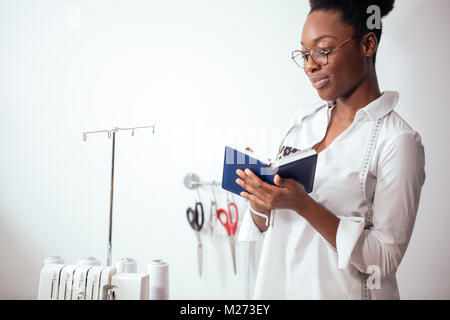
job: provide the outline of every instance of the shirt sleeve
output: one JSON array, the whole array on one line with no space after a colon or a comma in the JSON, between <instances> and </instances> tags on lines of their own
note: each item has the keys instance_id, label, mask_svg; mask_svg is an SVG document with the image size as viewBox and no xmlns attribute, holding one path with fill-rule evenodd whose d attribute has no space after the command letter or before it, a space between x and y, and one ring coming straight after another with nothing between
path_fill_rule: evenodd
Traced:
<instances>
[{"instance_id":1,"label":"shirt sleeve","mask_svg":"<svg viewBox=\"0 0 450 320\"><path fill-rule=\"evenodd\" d=\"M373 226L369 229L364 229L366 219L357 217L340 217L336 240L339 268L346 268L350 263L363 272L367 272L369 267L378 267L382 276L395 273L405 253L412 234L418 209L421 192L425 179L425 161L424 148L421 142L420 135L415 132L407 132L401 134L381 151L377 171L377 181L373 201Z\"/></svg>"},{"instance_id":2,"label":"shirt sleeve","mask_svg":"<svg viewBox=\"0 0 450 320\"><path fill-rule=\"evenodd\" d=\"M260 239L264 238L264 233L266 232L261 232L257 226L256 225L252 217L250 210L250 204L249 206L245 212L243 218L241 225L238 232L237 241L256 241Z\"/></svg>"}]
</instances>

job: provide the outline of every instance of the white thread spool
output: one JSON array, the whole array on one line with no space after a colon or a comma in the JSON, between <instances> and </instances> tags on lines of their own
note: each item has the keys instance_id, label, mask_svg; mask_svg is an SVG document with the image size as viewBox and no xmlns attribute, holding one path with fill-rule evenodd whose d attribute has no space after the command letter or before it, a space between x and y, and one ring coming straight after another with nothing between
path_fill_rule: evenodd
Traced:
<instances>
[{"instance_id":1,"label":"white thread spool","mask_svg":"<svg viewBox=\"0 0 450 320\"><path fill-rule=\"evenodd\" d=\"M152 261L148 266L149 280L149 300L169 300L169 264L161 260L157 259Z\"/></svg>"},{"instance_id":2,"label":"white thread spool","mask_svg":"<svg viewBox=\"0 0 450 320\"><path fill-rule=\"evenodd\" d=\"M119 260L116 264L116 267L117 273L124 273L124 270L125 266L124 262L120 261Z\"/></svg>"},{"instance_id":3,"label":"white thread spool","mask_svg":"<svg viewBox=\"0 0 450 320\"><path fill-rule=\"evenodd\" d=\"M78 259L77 265L82 266L97 266L101 265L101 262L96 257L92 256L85 256L85 257L79 260Z\"/></svg>"},{"instance_id":4,"label":"white thread spool","mask_svg":"<svg viewBox=\"0 0 450 320\"><path fill-rule=\"evenodd\" d=\"M54 255L51 255L44 259L44 263L45 265L50 264L64 264L65 261L64 260L62 257Z\"/></svg>"},{"instance_id":5,"label":"white thread spool","mask_svg":"<svg viewBox=\"0 0 450 320\"><path fill-rule=\"evenodd\" d=\"M123 272L126 273L137 273L137 262L133 258L127 257L122 257L119 262L124 264L123 268Z\"/></svg>"}]
</instances>

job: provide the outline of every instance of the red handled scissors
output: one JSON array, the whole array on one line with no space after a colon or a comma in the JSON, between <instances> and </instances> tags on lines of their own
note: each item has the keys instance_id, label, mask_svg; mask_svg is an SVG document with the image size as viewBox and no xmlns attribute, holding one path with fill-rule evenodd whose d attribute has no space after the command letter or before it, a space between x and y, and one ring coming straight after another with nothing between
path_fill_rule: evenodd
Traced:
<instances>
[{"instance_id":1,"label":"red handled scissors","mask_svg":"<svg viewBox=\"0 0 450 320\"><path fill-rule=\"evenodd\" d=\"M236 274L236 258L235 241L234 237L236 232L238 220L238 210L237 205L233 202L228 202L227 207L228 205L228 210L220 209L217 210L217 217L220 222L225 228L228 236L229 236L231 251L233 262L234 274Z\"/></svg>"}]
</instances>

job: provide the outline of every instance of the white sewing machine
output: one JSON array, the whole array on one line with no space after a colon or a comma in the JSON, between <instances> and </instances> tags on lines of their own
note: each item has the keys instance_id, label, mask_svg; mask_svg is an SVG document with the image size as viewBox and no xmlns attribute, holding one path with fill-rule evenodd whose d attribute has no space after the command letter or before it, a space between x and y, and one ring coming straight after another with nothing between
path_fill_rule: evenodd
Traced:
<instances>
[{"instance_id":1,"label":"white sewing machine","mask_svg":"<svg viewBox=\"0 0 450 320\"><path fill-rule=\"evenodd\" d=\"M136 267L129 268L122 260L117 263L115 267L109 266L101 266L97 263L84 264L79 262L77 265L67 265L63 263L59 263L47 262L41 271L38 296L38 300L148 300L149 298L156 299L168 299L168 290L166 296L161 296L149 297L149 279L149 274L142 274L136 273Z\"/></svg>"},{"instance_id":2,"label":"white sewing machine","mask_svg":"<svg viewBox=\"0 0 450 320\"><path fill-rule=\"evenodd\" d=\"M149 299L149 274L125 273L117 273L117 267L99 266L88 266L53 264L47 264L42 269L40 275L40 281L38 297L39 300L123 300L131 299L138 300L145 300Z\"/></svg>"}]
</instances>

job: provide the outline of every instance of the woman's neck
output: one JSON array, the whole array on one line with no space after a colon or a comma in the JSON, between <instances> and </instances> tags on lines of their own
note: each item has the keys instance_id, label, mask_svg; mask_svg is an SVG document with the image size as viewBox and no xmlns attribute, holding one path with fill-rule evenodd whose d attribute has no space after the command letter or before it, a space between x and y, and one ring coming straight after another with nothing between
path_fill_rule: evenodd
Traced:
<instances>
[{"instance_id":1,"label":"woman's neck","mask_svg":"<svg viewBox=\"0 0 450 320\"><path fill-rule=\"evenodd\" d=\"M364 81L351 92L345 96L341 97L336 100L336 108L335 113L336 117L343 121L351 123L355 116L356 112L381 96L381 93L378 85L378 81L375 73L373 73L372 76L367 77Z\"/></svg>"}]
</instances>

